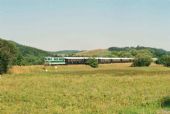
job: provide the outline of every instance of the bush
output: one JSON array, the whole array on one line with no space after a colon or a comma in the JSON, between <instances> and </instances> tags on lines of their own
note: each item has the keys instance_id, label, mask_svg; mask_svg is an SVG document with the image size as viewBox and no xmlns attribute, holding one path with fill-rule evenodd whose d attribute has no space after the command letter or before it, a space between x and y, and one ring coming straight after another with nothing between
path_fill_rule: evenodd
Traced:
<instances>
[{"instance_id":1,"label":"bush","mask_svg":"<svg viewBox=\"0 0 170 114\"><path fill-rule=\"evenodd\" d=\"M161 56L163 57L159 58L157 64L159 61L159 64L161 64L165 66L170 67L170 55L164 55L166 56Z\"/></svg>"},{"instance_id":2,"label":"bush","mask_svg":"<svg viewBox=\"0 0 170 114\"><path fill-rule=\"evenodd\" d=\"M98 66L98 60L94 58L89 58L86 62L86 64L94 68L97 68Z\"/></svg>"},{"instance_id":3,"label":"bush","mask_svg":"<svg viewBox=\"0 0 170 114\"><path fill-rule=\"evenodd\" d=\"M168 97L164 97L161 101L161 104L162 108L170 108L170 96L166 96Z\"/></svg>"},{"instance_id":4,"label":"bush","mask_svg":"<svg viewBox=\"0 0 170 114\"><path fill-rule=\"evenodd\" d=\"M150 65L152 62L152 58L150 56L144 55L138 55L134 60L132 65L133 67L137 67L150 66Z\"/></svg>"}]
</instances>

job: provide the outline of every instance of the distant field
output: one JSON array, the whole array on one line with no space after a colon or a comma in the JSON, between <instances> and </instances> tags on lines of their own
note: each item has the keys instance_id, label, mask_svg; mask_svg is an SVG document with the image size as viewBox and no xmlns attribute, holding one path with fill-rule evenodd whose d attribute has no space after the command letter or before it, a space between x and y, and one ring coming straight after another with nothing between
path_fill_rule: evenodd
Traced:
<instances>
[{"instance_id":1,"label":"distant field","mask_svg":"<svg viewBox=\"0 0 170 114\"><path fill-rule=\"evenodd\" d=\"M161 108L161 102L162 98L170 96L170 68L154 65L148 68L147 67L137 68L130 67L129 68L130 64L109 64L105 65L101 65L96 69L91 68L85 65L73 65L53 67L36 66L14 67L10 70L9 74L1 76L0 81L0 114L170 114L169 108ZM45 71L46 68L48 72Z\"/></svg>"}]
</instances>

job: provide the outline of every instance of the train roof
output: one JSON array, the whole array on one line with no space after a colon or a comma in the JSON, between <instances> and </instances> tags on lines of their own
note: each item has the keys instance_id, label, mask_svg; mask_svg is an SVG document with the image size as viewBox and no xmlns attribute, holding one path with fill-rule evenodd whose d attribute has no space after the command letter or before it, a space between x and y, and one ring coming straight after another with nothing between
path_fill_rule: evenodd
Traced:
<instances>
[{"instance_id":1,"label":"train roof","mask_svg":"<svg viewBox=\"0 0 170 114\"><path fill-rule=\"evenodd\" d=\"M58 58L71 59L88 59L93 57L49 57L51 56L47 57L44 58ZM116 58L110 57L94 57L96 59L135 59L133 58L118 58L114 57Z\"/></svg>"},{"instance_id":2,"label":"train roof","mask_svg":"<svg viewBox=\"0 0 170 114\"><path fill-rule=\"evenodd\" d=\"M93 57L96 59L124 59L128 60L131 59L135 59L133 58L116 58L104 57ZM63 57L66 59L89 59L91 57Z\"/></svg>"}]
</instances>

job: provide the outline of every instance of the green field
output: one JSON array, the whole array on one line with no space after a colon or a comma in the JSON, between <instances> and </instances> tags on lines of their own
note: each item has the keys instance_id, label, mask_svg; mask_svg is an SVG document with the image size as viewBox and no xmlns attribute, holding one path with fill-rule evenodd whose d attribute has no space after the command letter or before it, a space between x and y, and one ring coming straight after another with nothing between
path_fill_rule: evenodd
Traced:
<instances>
[{"instance_id":1,"label":"green field","mask_svg":"<svg viewBox=\"0 0 170 114\"><path fill-rule=\"evenodd\" d=\"M10 70L9 74L1 76L0 81L0 114L170 114L168 107L161 107L161 100L165 97L170 96L170 68L159 66L153 65L147 68L148 67L137 68L129 67L129 64L110 64L106 65L101 65L96 69L91 68L88 66L82 65L58 66L58 68L50 67L45 68L49 71L45 73L43 66L38 66L16 67Z\"/></svg>"}]
</instances>

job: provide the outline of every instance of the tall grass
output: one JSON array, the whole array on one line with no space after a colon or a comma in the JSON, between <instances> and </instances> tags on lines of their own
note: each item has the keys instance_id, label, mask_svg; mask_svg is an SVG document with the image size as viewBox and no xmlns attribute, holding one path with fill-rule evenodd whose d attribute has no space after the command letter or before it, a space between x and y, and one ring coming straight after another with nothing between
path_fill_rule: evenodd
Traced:
<instances>
[{"instance_id":1,"label":"tall grass","mask_svg":"<svg viewBox=\"0 0 170 114\"><path fill-rule=\"evenodd\" d=\"M170 96L170 69L161 66L153 65L151 67L135 68L129 67L129 64L111 64L109 65L100 65L98 69L94 69L84 65L58 66L57 68L51 67L45 67L49 70L46 72L42 66L15 67L11 70L11 74L5 75L0 78L0 114L153 114L170 113L161 107L161 99L167 96Z\"/></svg>"}]
</instances>

